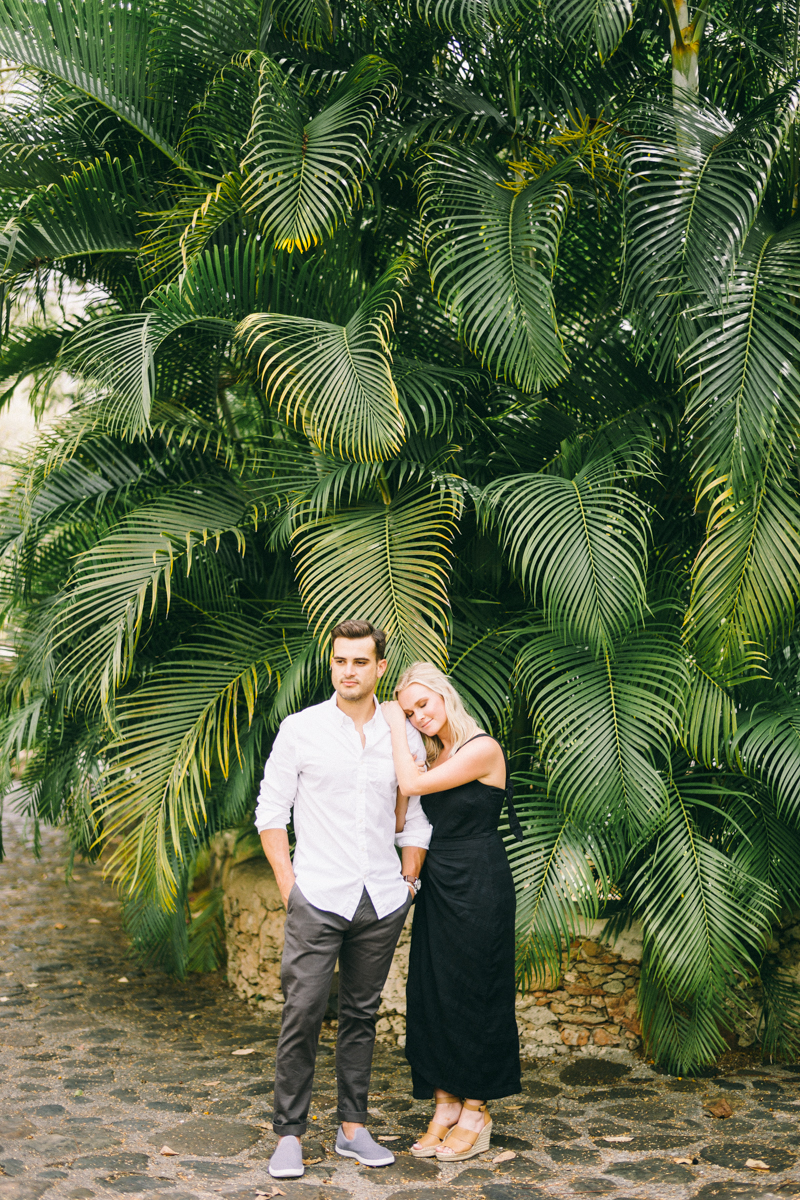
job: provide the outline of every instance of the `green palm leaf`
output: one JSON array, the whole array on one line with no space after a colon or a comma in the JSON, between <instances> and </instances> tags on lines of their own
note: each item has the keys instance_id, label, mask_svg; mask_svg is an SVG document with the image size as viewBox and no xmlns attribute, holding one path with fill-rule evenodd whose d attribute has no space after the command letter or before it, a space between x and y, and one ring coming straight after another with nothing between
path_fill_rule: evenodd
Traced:
<instances>
[{"instance_id":1,"label":"green palm leaf","mask_svg":"<svg viewBox=\"0 0 800 1200\"><path fill-rule=\"evenodd\" d=\"M333 19L328 0L265 0L262 9L262 43L273 22L280 30L284 37L298 42L305 47L313 46L318 48L333 38Z\"/></svg>"},{"instance_id":2,"label":"green palm leaf","mask_svg":"<svg viewBox=\"0 0 800 1200\"><path fill-rule=\"evenodd\" d=\"M454 619L449 656L448 673L468 708L485 728L492 728L508 716L513 694L512 683L515 655L509 632L504 626L480 625L474 620Z\"/></svg>"},{"instance_id":3,"label":"green palm leaf","mask_svg":"<svg viewBox=\"0 0 800 1200\"><path fill-rule=\"evenodd\" d=\"M547 177L522 185L481 155L447 144L433 144L427 149L426 160L418 175L423 242L436 295L449 317L456 319L466 344L495 375L511 380L524 391L534 392L543 384L554 384L566 374L567 362L557 327L551 286L559 240L572 194L567 184Z\"/></svg>"},{"instance_id":4,"label":"green palm leaf","mask_svg":"<svg viewBox=\"0 0 800 1200\"><path fill-rule=\"evenodd\" d=\"M270 61L265 62L248 141L249 148L241 167L248 175L243 194L244 208L258 216L262 229L280 249L306 249L334 230L339 222L346 219L361 195L361 178L369 161L368 142L379 110L396 94L396 69L375 55L360 59L336 87L321 110L308 122L294 88Z\"/></svg>"},{"instance_id":5,"label":"green palm leaf","mask_svg":"<svg viewBox=\"0 0 800 1200\"><path fill-rule=\"evenodd\" d=\"M625 159L628 181L625 205L626 235L626 278L624 300L633 311L640 346L647 346L657 375L669 374L692 340L693 318L684 311L699 300L720 296L759 211L772 166L800 101L800 86L775 93L768 107L735 127L720 113L684 99L675 107L651 105L643 113L641 135L633 138Z\"/></svg>"},{"instance_id":6,"label":"green palm leaf","mask_svg":"<svg viewBox=\"0 0 800 1200\"><path fill-rule=\"evenodd\" d=\"M590 40L596 45L602 62L613 54L633 21L635 0L549 0L548 11L556 26L566 39L578 42Z\"/></svg>"},{"instance_id":7,"label":"green palm leaf","mask_svg":"<svg viewBox=\"0 0 800 1200\"><path fill-rule=\"evenodd\" d=\"M730 750L731 740L737 729L737 707L733 696L703 670L693 658L687 664L688 684L684 704L681 741L690 757L711 768L725 762Z\"/></svg>"},{"instance_id":8,"label":"green palm leaf","mask_svg":"<svg viewBox=\"0 0 800 1200\"><path fill-rule=\"evenodd\" d=\"M643 924L645 969L639 994L640 1013L646 1045L658 1048L660 1062L678 1074L721 1053L725 1044L720 1031L724 1000L735 981L734 971L747 972L756 967L770 934L770 921L775 916L777 896L767 882L745 872L724 850L703 836L693 813L695 804L706 810L716 808L726 793L712 782L689 775L674 779L670 788L670 808L656 842L626 892Z\"/></svg>"},{"instance_id":9,"label":"green palm leaf","mask_svg":"<svg viewBox=\"0 0 800 1200\"><path fill-rule=\"evenodd\" d=\"M724 475L738 494L763 475L768 455L777 456L788 466L789 446L800 421L800 370L796 364L800 355L800 231L794 223L777 235L760 221L752 232L721 301L697 311L707 326L686 352L683 361L686 383L692 390L687 413L699 450L692 468L701 479Z\"/></svg>"},{"instance_id":10,"label":"green palm leaf","mask_svg":"<svg viewBox=\"0 0 800 1200\"><path fill-rule=\"evenodd\" d=\"M0 56L43 72L65 82L105 107L166 155L176 166L186 166L170 140L174 113L171 79L161 86L148 69L151 49L149 6L141 0L120 5L111 0L82 0L78 4L65 0L50 0L48 4L30 3L25 0L4 0L0 13Z\"/></svg>"},{"instance_id":11,"label":"green palm leaf","mask_svg":"<svg viewBox=\"0 0 800 1200\"><path fill-rule=\"evenodd\" d=\"M270 400L277 403L291 421L301 419L303 430L319 447L338 455L380 460L397 451L402 443L404 427L390 365L388 342L400 302L400 289L407 283L413 262L403 257L387 270L345 326L305 318L271 313L253 314L242 321L236 333L256 362L258 374Z\"/></svg>"},{"instance_id":12,"label":"green palm leaf","mask_svg":"<svg viewBox=\"0 0 800 1200\"><path fill-rule=\"evenodd\" d=\"M605 821L621 825L636 845L669 811L668 789L655 763L669 753L679 726L680 706L685 684L685 669L680 656L677 632L670 626L662 625L633 630L610 651L597 655L585 645L564 644L559 636L544 630L534 633L518 657L517 678L532 707L536 729L542 739L541 758L547 765L549 784L564 812L580 825L601 826Z\"/></svg>"},{"instance_id":13,"label":"green palm leaf","mask_svg":"<svg viewBox=\"0 0 800 1200\"><path fill-rule=\"evenodd\" d=\"M522 987L526 989L539 986L546 972L557 978L561 972L562 947L570 945L585 923L599 917L602 897L608 894L622 864L621 847L603 826L591 833L574 823L548 794L546 777L541 773L519 772L514 775L516 808L526 837L522 843L509 841L507 849L516 889L517 975Z\"/></svg>"},{"instance_id":14,"label":"green palm leaf","mask_svg":"<svg viewBox=\"0 0 800 1200\"><path fill-rule=\"evenodd\" d=\"M417 0L416 9L422 19L443 29L456 31L465 30L476 32L489 28L515 26L533 7L532 0Z\"/></svg>"},{"instance_id":15,"label":"green palm leaf","mask_svg":"<svg viewBox=\"0 0 800 1200\"><path fill-rule=\"evenodd\" d=\"M151 296L149 311L95 319L66 344L62 360L67 368L98 387L106 395L105 416L113 426L127 436L143 431L149 424L157 379L157 356L167 340L178 331L194 325L217 336L223 343L232 341L236 322L245 314L270 303L281 290L281 269L270 272L272 248L253 239L207 250L187 267L181 278ZM196 346L186 347L185 358L196 356Z\"/></svg>"},{"instance_id":16,"label":"green palm leaf","mask_svg":"<svg viewBox=\"0 0 800 1200\"><path fill-rule=\"evenodd\" d=\"M587 640L594 649L608 648L644 611L649 526L646 505L623 486L617 457L608 454L585 464L572 479L546 474L511 476L491 484L484 493L482 507L488 519L497 525L512 565L531 594L542 602L548 622L567 639Z\"/></svg>"},{"instance_id":17,"label":"green palm leaf","mask_svg":"<svg viewBox=\"0 0 800 1200\"><path fill-rule=\"evenodd\" d=\"M779 818L796 821L800 799L800 702L789 697L758 705L741 720L733 742L733 749L740 759L747 774L764 780L774 794Z\"/></svg>"},{"instance_id":18,"label":"green palm leaf","mask_svg":"<svg viewBox=\"0 0 800 1200\"><path fill-rule=\"evenodd\" d=\"M800 909L800 880L795 866L800 858L800 835L795 824L782 820L775 803L774 796L769 788L750 783L747 794L729 798L728 810L740 834L731 848L732 859L747 873L768 882L778 895L781 908Z\"/></svg>"},{"instance_id":19,"label":"green palm leaf","mask_svg":"<svg viewBox=\"0 0 800 1200\"><path fill-rule=\"evenodd\" d=\"M419 659L445 665L448 623L446 583L458 509L455 498L418 488L399 493L389 504L366 505L302 526L294 538L300 592L315 634L323 641L335 623L352 615L369 620L386 631L391 645L392 678L406 665Z\"/></svg>"},{"instance_id":20,"label":"green palm leaf","mask_svg":"<svg viewBox=\"0 0 800 1200\"><path fill-rule=\"evenodd\" d=\"M181 858L184 830L196 839L207 822L206 801L215 765L225 777L236 768L239 757L238 732L252 721L257 697L278 681L274 671L289 664L283 623L269 621L257 631L247 621L226 616L220 626L186 647L181 659L161 664L147 684L118 703L119 737L111 744L100 809L102 842L116 842L106 861L106 869L129 896L153 891L164 908L173 908L176 889L174 858Z\"/></svg>"},{"instance_id":21,"label":"green palm leaf","mask_svg":"<svg viewBox=\"0 0 800 1200\"><path fill-rule=\"evenodd\" d=\"M161 590L169 607L175 560L185 557L188 574L193 549L229 530L243 547L238 527L246 506L246 496L232 485L196 480L191 486L133 512L117 528L79 558L73 578L51 613L52 650L61 653L58 674L70 689L73 704L86 697L95 697L110 716L115 692L132 670L136 647L145 619L154 619Z\"/></svg>"},{"instance_id":22,"label":"green palm leaf","mask_svg":"<svg viewBox=\"0 0 800 1200\"><path fill-rule=\"evenodd\" d=\"M131 159L126 164L107 156L88 164L80 164L73 174L33 194L22 218L9 222L0 234L0 269L5 276L13 276L26 267L34 266L38 269L41 262L99 253L118 253L135 254L139 251L136 211L144 202L135 162Z\"/></svg>"},{"instance_id":23,"label":"green palm leaf","mask_svg":"<svg viewBox=\"0 0 800 1200\"><path fill-rule=\"evenodd\" d=\"M724 687L763 669L764 659L791 626L800 594L800 504L795 497L789 480L782 481L769 472L764 484L737 498L730 487L719 490L709 514L707 538L694 564L691 600L684 624L688 642L702 668Z\"/></svg>"}]
</instances>

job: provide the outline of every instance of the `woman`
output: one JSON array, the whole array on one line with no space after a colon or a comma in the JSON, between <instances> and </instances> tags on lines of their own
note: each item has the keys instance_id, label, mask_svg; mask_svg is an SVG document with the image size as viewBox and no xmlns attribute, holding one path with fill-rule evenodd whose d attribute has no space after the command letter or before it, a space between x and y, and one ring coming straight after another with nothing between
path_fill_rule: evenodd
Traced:
<instances>
[{"instance_id":1,"label":"woman","mask_svg":"<svg viewBox=\"0 0 800 1200\"><path fill-rule=\"evenodd\" d=\"M425 1135L412 1148L413 1155L455 1162L484 1152L489 1147L492 1124L485 1101L520 1092L519 1042L515 1016L514 930L515 896L510 868L497 827L508 785L507 765L502 747L472 720L448 678L431 663L415 663L403 673L394 692L398 700L381 706L390 728L399 792L418 795L434 831L422 874L412 930L407 991L406 1055L411 1066L414 1098L436 1098L436 1111ZM406 716L423 736L428 752L427 772L418 767L409 751L405 731ZM509 792L509 814L515 835L522 837ZM398 808L400 827L405 813Z\"/></svg>"}]
</instances>

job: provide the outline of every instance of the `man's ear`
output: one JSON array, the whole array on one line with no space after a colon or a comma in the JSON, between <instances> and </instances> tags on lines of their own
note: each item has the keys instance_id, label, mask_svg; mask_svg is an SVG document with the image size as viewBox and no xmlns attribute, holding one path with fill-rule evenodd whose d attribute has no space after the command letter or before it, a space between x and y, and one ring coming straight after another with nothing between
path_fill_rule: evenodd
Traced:
<instances>
[{"instance_id":1,"label":"man's ear","mask_svg":"<svg viewBox=\"0 0 800 1200\"><path fill-rule=\"evenodd\" d=\"M388 664L386 659L382 659L378 661L377 668L377 675L379 679L385 672Z\"/></svg>"}]
</instances>

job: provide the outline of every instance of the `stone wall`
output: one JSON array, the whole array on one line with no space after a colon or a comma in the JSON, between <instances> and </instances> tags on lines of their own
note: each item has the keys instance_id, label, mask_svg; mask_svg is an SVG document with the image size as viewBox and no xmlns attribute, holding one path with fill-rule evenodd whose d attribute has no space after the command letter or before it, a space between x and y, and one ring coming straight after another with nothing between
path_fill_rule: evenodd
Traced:
<instances>
[{"instance_id":1,"label":"stone wall","mask_svg":"<svg viewBox=\"0 0 800 1200\"><path fill-rule=\"evenodd\" d=\"M517 1013L523 1057L540 1057L571 1053L598 1054L635 1050L639 1045L640 1029L636 1014L635 991L642 945L635 931L611 946L600 944L601 922L586 928L563 956L560 977L541 980L545 986L517 998ZM280 960L283 943L284 910L274 877L264 858L254 858L243 862L226 864L223 876L228 981L240 996L261 1010L278 1011L283 1001L280 991ZM380 1041L405 1045L405 987L413 908L400 938L378 1014L377 1033Z\"/></svg>"},{"instance_id":2,"label":"stone wall","mask_svg":"<svg viewBox=\"0 0 800 1200\"><path fill-rule=\"evenodd\" d=\"M639 974L640 950L632 938L626 939L628 944L612 946L601 944L599 927L587 930L586 936L573 941L568 954L562 955L561 974L557 980L543 980L547 987L533 990L517 998L517 1014L523 1057L542 1057L574 1049L596 1054L600 1048L615 1047L630 1051L639 1048L641 1030L636 1011L636 987ZM629 956L624 958L620 950L624 950Z\"/></svg>"}]
</instances>

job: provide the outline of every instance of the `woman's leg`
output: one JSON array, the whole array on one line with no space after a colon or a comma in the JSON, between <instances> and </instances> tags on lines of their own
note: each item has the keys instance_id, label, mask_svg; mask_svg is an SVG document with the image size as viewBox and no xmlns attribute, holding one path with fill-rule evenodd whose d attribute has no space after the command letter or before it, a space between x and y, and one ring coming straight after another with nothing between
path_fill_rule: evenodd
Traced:
<instances>
[{"instance_id":1,"label":"woman's leg","mask_svg":"<svg viewBox=\"0 0 800 1200\"><path fill-rule=\"evenodd\" d=\"M480 1100L473 1100L469 1099L469 1103L475 1107L470 1108L462 1107L456 1123L462 1128L479 1133L490 1120L488 1113L484 1111L480 1111L480 1107L484 1102ZM439 1156L450 1155L455 1152L449 1146L445 1145L438 1150Z\"/></svg>"},{"instance_id":2,"label":"woman's leg","mask_svg":"<svg viewBox=\"0 0 800 1200\"><path fill-rule=\"evenodd\" d=\"M458 1123L462 1109L460 1100L454 1098L446 1091L438 1088L433 1090L436 1103L435 1110L432 1121L449 1129ZM413 1146L417 1149L424 1148L422 1142L416 1142Z\"/></svg>"}]
</instances>

